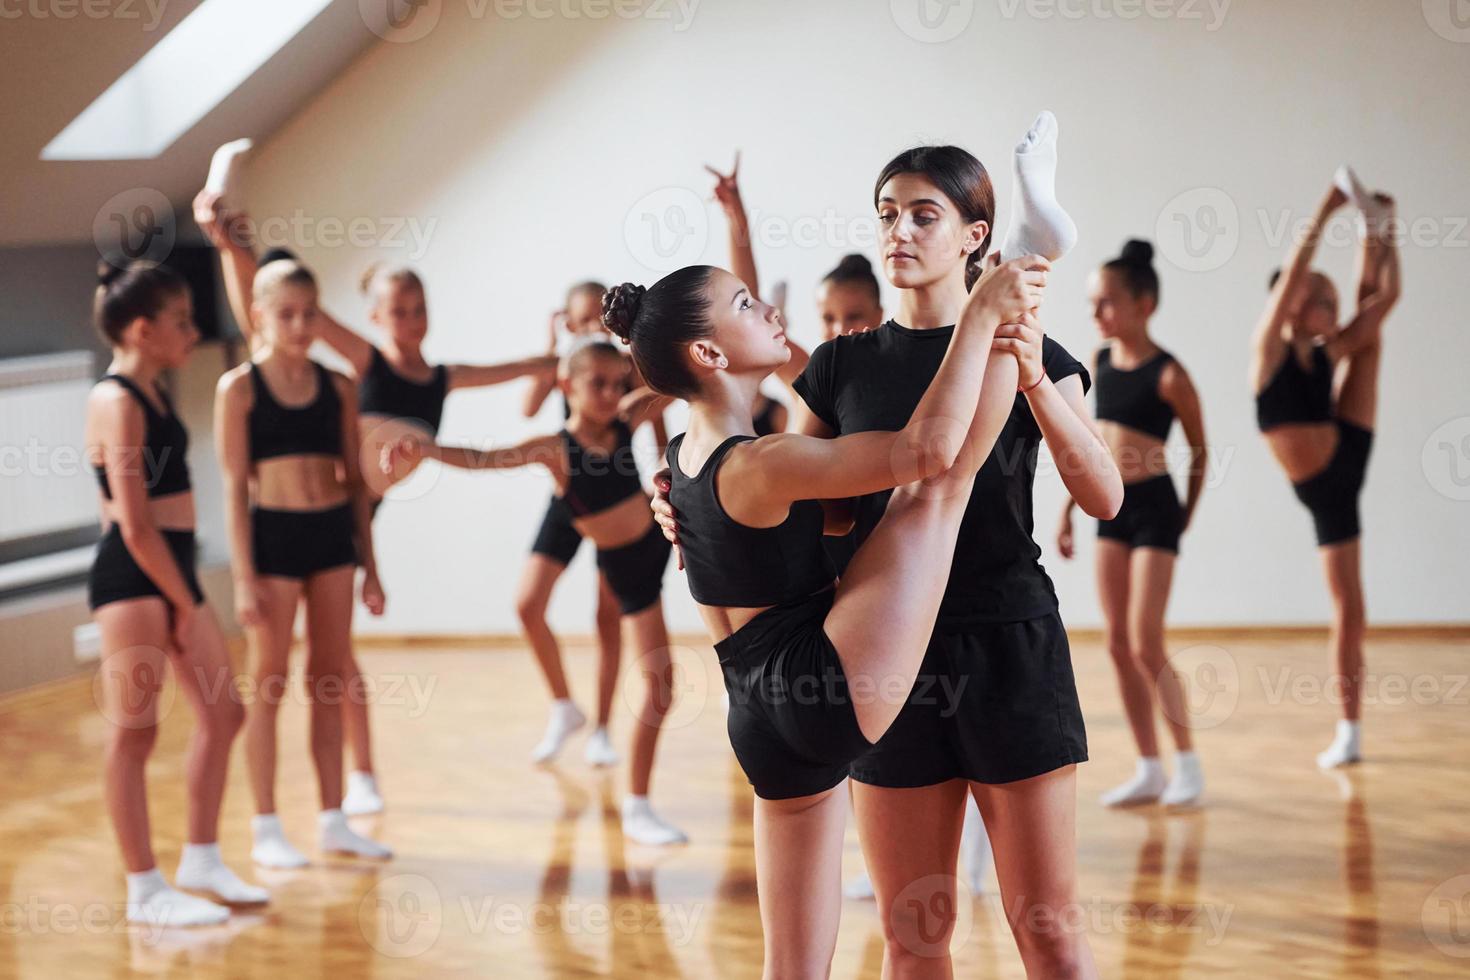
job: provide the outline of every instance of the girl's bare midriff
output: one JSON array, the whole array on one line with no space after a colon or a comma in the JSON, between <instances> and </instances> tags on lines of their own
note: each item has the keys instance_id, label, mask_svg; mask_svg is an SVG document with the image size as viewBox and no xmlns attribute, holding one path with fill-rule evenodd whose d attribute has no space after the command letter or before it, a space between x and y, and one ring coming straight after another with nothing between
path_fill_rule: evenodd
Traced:
<instances>
[{"instance_id":1,"label":"girl's bare midriff","mask_svg":"<svg viewBox=\"0 0 1470 980\"><path fill-rule=\"evenodd\" d=\"M1297 484L1325 470L1337 446L1338 438L1336 426L1333 422L1288 423L1272 428L1264 434L1266 442L1291 483Z\"/></svg>"},{"instance_id":2,"label":"girl's bare midriff","mask_svg":"<svg viewBox=\"0 0 1470 980\"><path fill-rule=\"evenodd\" d=\"M1165 442L1147 433L1113 421L1099 420L1098 425L1115 461L1125 485L1137 483L1169 472ZM1064 461L1058 461L1058 465L1066 465Z\"/></svg>"},{"instance_id":3,"label":"girl's bare midriff","mask_svg":"<svg viewBox=\"0 0 1470 980\"><path fill-rule=\"evenodd\" d=\"M633 494L612 507L593 515L575 518L572 525L599 549L606 550L618 548L634 543L642 538L654 524L647 494Z\"/></svg>"},{"instance_id":4,"label":"girl's bare midriff","mask_svg":"<svg viewBox=\"0 0 1470 980\"><path fill-rule=\"evenodd\" d=\"M253 466L252 485L252 502L257 507L269 510L299 511L316 511L330 509L346 503L351 498L342 469L342 461L336 456L301 454L255 461Z\"/></svg>"},{"instance_id":5,"label":"girl's bare midriff","mask_svg":"<svg viewBox=\"0 0 1470 980\"><path fill-rule=\"evenodd\" d=\"M196 514L192 490L149 499L147 505L150 522L161 531L194 531L196 526ZM118 523L121 515L121 509L116 501L108 501L99 494L100 509L104 532L114 524Z\"/></svg>"}]
</instances>

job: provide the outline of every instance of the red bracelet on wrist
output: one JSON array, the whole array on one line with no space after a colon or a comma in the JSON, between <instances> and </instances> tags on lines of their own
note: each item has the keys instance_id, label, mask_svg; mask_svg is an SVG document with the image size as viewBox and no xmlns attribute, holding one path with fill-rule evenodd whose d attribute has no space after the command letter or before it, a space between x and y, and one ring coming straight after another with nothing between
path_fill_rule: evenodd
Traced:
<instances>
[{"instance_id":1,"label":"red bracelet on wrist","mask_svg":"<svg viewBox=\"0 0 1470 980\"><path fill-rule=\"evenodd\" d=\"M1038 380L1028 387L1022 388L1018 386L1018 392L1025 394L1028 393L1040 384L1047 377L1045 367L1043 367L1043 370Z\"/></svg>"}]
</instances>

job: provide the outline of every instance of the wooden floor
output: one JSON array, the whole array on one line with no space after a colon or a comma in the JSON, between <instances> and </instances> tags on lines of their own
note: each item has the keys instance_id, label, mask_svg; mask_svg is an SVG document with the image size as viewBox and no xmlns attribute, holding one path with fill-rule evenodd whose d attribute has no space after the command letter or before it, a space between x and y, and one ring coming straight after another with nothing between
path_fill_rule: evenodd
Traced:
<instances>
[{"instance_id":1,"label":"wooden floor","mask_svg":"<svg viewBox=\"0 0 1470 980\"><path fill-rule=\"evenodd\" d=\"M527 653L413 646L364 651L364 667L378 677L377 742L389 812L365 824L399 851L387 865L331 859L296 873L252 872L248 862L249 800L238 746L221 838L228 861L275 890L269 909L200 932L131 929L121 922L122 872L101 803L97 764L106 728L85 680L0 702L0 978L111 977L140 973L197 977L296 976L758 977L760 952L747 788L728 751L712 653L697 645L680 653L686 683L664 746L653 795L659 808L693 837L690 846L658 852L623 842L614 813L624 771L602 777L583 764L578 740L559 769L537 770L525 761L543 725L546 702ZM1204 810L1181 815L1101 810L1096 795L1130 771L1133 757L1105 654L1094 641L1074 644L1093 760L1079 768L1080 904L1102 972L1112 978L1470 976L1470 694L1467 643L1451 636L1373 640L1365 763L1344 776L1319 773L1312 758L1330 736L1335 713L1323 679L1322 641L1306 635L1222 634L1174 644L1194 690L1210 796ZM182 701L165 724L150 772L156 844L166 874L176 867L183 823L182 750L189 720ZM1021 969L992 888L966 901L954 946L959 976L1021 977ZM281 812L289 834L304 848L314 843L314 797L303 706L292 703L283 713ZM833 972L839 978L879 976L881 944L873 903L847 902ZM577 649L568 657L576 691L584 697L591 689L591 654ZM856 836L849 829L848 868L858 869ZM622 704L617 742L625 749L628 709Z\"/></svg>"}]
</instances>

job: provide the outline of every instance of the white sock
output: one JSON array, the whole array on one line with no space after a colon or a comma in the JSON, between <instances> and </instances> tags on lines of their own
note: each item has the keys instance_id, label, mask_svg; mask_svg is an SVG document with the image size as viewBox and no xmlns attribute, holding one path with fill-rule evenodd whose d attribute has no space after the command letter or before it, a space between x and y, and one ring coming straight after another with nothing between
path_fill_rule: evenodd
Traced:
<instances>
[{"instance_id":1,"label":"white sock","mask_svg":"<svg viewBox=\"0 0 1470 980\"><path fill-rule=\"evenodd\" d=\"M384 808L384 802L380 793L373 772L354 771L347 774L347 791L344 797L341 808L344 813L350 816L370 815L380 813Z\"/></svg>"},{"instance_id":2,"label":"white sock","mask_svg":"<svg viewBox=\"0 0 1470 980\"><path fill-rule=\"evenodd\" d=\"M1361 729L1360 722L1341 719L1337 722L1335 737L1331 745L1317 756L1317 765L1323 769L1329 769L1361 761Z\"/></svg>"},{"instance_id":3,"label":"white sock","mask_svg":"<svg viewBox=\"0 0 1470 980\"><path fill-rule=\"evenodd\" d=\"M323 852L346 853L364 857L384 859L393 857L391 849L380 843L356 833L348 825L343 811L339 809L322 810L319 815L319 846Z\"/></svg>"},{"instance_id":4,"label":"white sock","mask_svg":"<svg viewBox=\"0 0 1470 980\"><path fill-rule=\"evenodd\" d=\"M1388 213L1386 208L1364 187L1351 167L1344 164L1338 168L1334 176L1334 182L1344 193L1352 204L1360 213L1361 220L1360 225L1365 234L1380 235L1386 230L1384 226Z\"/></svg>"},{"instance_id":5,"label":"white sock","mask_svg":"<svg viewBox=\"0 0 1470 980\"><path fill-rule=\"evenodd\" d=\"M533 762L538 764L550 761L556 757L568 737L586 724L586 717L569 698L554 700L547 727L542 739L533 749L532 758Z\"/></svg>"},{"instance_id":6,"label":"white sock","mask_svg":"<svg viewBox=\"0 0 1470 980\"><path fill-rule=\"evenodd\" d=\"M991 864L992 854L987 832L977 804L973 795L968 793L962 832L960 853L964 879L972 895L984 894L986 877Z\"/></svg>"},{"instance_id":7,"label":"white sock","mask_svg":"<svg viewBox=\"0 0 1470 980\"><path fill-rule=\"evenodd\" d=\"M1052 112L1043 110L1037 118L1023 140L1016 146L1013 158L1014 183L1012 197L1010 223L999 252L1004 261L1035 253L1055 261L1072 248L1077 240L1077 229L1072 219L1055 199L1058 124Z\"/></svg>"},{"instance_id":8,"label":"white sock","mask_svg":"<svg viewBox=\"0 0 1470 980\"><path fill-rule=\"evenodd\" d=\"M1164 806L1190 806L1196 804L1203 793L1204 787L1204 779L1199 759L1195 751L1181 751L1175 754L1176 767L1173 775L1159 800Z\"/></svg>"},{"instance_id":9,"label":"white sock","mask_svg":"<svg viewBox=\"0 0 1470 980\"><path fill-rule=\"evenodd\" d=\"M287 841L278 816L274 813L257 815L252 818L253 846L251 856L254 863L266 867L284 869L302 868L308 865L308 859Z\"/></svg>"},{"instance_id":10,"label":"white sock","mask_svg":"<svg viewBox=\"0 0 1470 980\"><path fill-rule=\"evenodd\" d=\"M614 766L620 761L619 756L612 744L606 727L598 727L590 736L585 750L586 761L595 767L609 767Z\"/></svg>"},{"instance_id":11,"label":"white sock","mask_svg":"<svg viewBox=\"0 0 1470 980\"><path fill-rule=\"evenodd\" d=\"M624 799L622 807L622 828L625 836L639 843L649 845L662 845L688 843L687 835L658 816L653 810L646 796L629 795Z\"/></svg>"},{"instance_id":12,"label":"white sock","mask_svg":"<svg viewBox=\"0 0 1470 980\"><path fill-rule=\"evenodd\" d=\"M1162 765L1158 757L1143 757L1137 761L1134 777L1101 795L1101 803L1105 806L1125 806L1156 801L1165 789L1166 781Z\"/></svg>"},{"instance_id":13,"label":"white sock","mask_svg":"<svg viewBox=\"0 0 1470 980\"><path fill-rule=\"evenodd\" d=\"M209 893L220 902L239 905L264 904L269 900L269 892L264 888L246 883L224 864L217 843L203 844L186 843L176 875L176 883L180 888Z\"/></svg>"},{"instance_id":14,"label":"white sock","mask_svg":"<svg viewBox=\"0 0 1470 980\"><path fill-rule=\"evenodd\" d=\"M183 927L215 925L225 922L229 916L228 908L179 891L171 887L156 867L147 871L127 874L127 918L130 922L154 925Z\"/></svg>"},{"instance_id":15,"label":"white sock","mask_svg":"<svg viewBox=\"0 0 1470 980\"><path fill-rule=\"evenodd\" d=\"M864 872L851 879L843 888L843 894L845 898L855 900L872 900L875 896L875 892L868 874Z\"/></svg>"},{"instance_id":16,"label":"white sock","mask_svg":"<svg viewBox=\"0 0 1470 980\"><path fill-rule=\"evenodd\" d=\"M253 145L251 139L238 139L221 145L214 153L204 188L219 193L225 203L237 209L241 207L240 194L240 177L244 155L250 151Z\"/></svg>"}]
</instances>

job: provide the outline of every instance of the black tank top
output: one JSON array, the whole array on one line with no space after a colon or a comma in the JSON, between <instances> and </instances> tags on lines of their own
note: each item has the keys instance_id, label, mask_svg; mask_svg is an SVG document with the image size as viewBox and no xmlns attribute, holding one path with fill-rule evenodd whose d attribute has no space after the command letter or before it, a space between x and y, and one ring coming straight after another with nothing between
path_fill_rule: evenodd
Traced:
<instances>
[{"instance_id":1,"label":"black tank top","mask_svg":"<svg viewBox=\"0 0 1470 980\"><path fill-rule=\"evenodd\" d=\"M448 381L447 368L443 365L435 365L430 381L423 383L415 382L396 372L378 348L373 347L369 366L359 382L359 410L363 413L377 414L421 422L432 432L437 434L441 422Z\"/></svg>"},{"instance_id":2,"label":"black tank top","mask_svg":"<svg viewBox=\"0 0 1470 980\"><path fill-rule=\"evenodd\" d=\"M1098 353L1095 386L1097 419L1114 422L1153 436L1160 440L1166 440L1175 416L1173 408L1158 395L1160 375L1174 357L1161 349L1156 355L1134 369L1122 370L1111 366L1111 347L1102 347Z\"/></svg>"},{"instance_id":3,"label":"black tank top","mask_svg":"<svg viewBox=\"0 0 1470 980\"><path fill-rule=\"evenodd\" d=\"M718 500L715 475L731 448L757 437L742 435L729 437L714 450L698 474L691 477L682 470L677 459L683 434L671 440L666 454L671 473L670 501L679 516L679 535L690 592L695 601L705 605L731 607L768 607L812 595L830 586L836 574L823 546L824 512L819 500L794 501L784 522L771 528L751 528L732 519Z\"/></svg>"},{"instance_id":4,"label":"black tank top","mask_svg":"<svg viewBox=\"0 0 1470 980\"><path fill-rule=\"evenodd\" d=\"M1328 422L1332 417L1332 366L1323 347L1317 346L1312 349L1310 371L1301 367L1293 350L1288 349L1282 364L1266 385L1256 396L1257 425L1262 433L1284 424Z\"/></svg>"},{"instance_id":5,"label":"black tank top","mask_svg":"<svg viewBox=\"0 0 1470 980\"><path fill-rule=\"evenodd\" d=\"M258 366L252 362L250 372L254 398L248 421L251 461L300 454L342 456L342 407L332 374L319 364L312 363L317 375L318 389L315 399L308 405L298 408L284 406L273 396Z\"/></svg>"},{"instance_id":6,"label":"black tank top","mask_svg":"<svg viewBox=\"0 0 1470 980\"><path fill-rule=\"evenodd\" d=\"M632 448L632 431L619 419L612 424L617 437L615 447L611 454L589 453L566 428L560 432L567 458L569 482L564 498L576 517L586 517L609 509L643 490Z\"/></svg>"},{"instance_id":7,"label":"black tank top","mask_svg":"<svg viewBox=\"0 0 1470 980\"><path fill-rule=\"evenodd\" d=\"M753 422L754 430L757 437L772 434L776 431L774 425L774 417L778 403L773 399L763 395L764 401L764 407L760 413L754 417Z\"/></svg>"},{"instance_id":8,"label":"black tank top","mask_svg":"<svg viewBox=\"0 0 1470 980\"><path fill-rule=\"evenodd\" d=\"M145 435L139 462L148 498L160 497L191 490L191 479L187 461L188 435L170 400L161 388L154 388L167 411L166 415L159 412L132 379L118 374L107 374L97 384L110 381L122 386L142 407L145 414ZM106 467L93 465L102 495L107 501L112 499Z\"/></svg>"}]
</instances>

